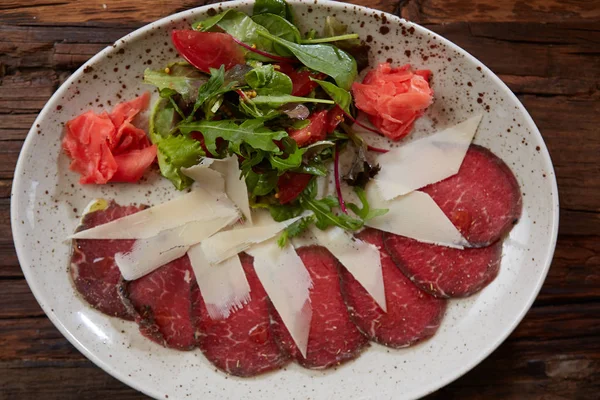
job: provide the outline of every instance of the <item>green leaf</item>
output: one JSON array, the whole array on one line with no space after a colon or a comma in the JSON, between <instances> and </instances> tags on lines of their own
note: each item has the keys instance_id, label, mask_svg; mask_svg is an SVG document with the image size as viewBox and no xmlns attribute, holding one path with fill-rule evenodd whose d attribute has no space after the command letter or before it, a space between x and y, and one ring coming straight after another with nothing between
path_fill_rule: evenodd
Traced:
<instances>
[{"instance_id":1,"label":"green leaf","mask_svg":"<svg viewBox=\"0 0 600 400\"><path fill-rule=\"evenodd\" d=\"M273 52L273 43L269 38L259 35L259 32L268 34L268 30L261 25L255 22L245 13L231 9L209 18L203 21L198 22L193 25L194 29L205 31L214 30L215 26L219 28L239 40L249 45L255 45L260 49L269 52ZM246 51L246 57L266 61L272 60L256 53Z\"/></svg>"},{"instance_id":2,"label":"green leaf","mask_svg":"<svg viewBox=\"0 0 600 400\"><path fill-rule=\"evenodd\" d=\"M311 78L312 81L318 83L321 87L342 110L348 114L351 114L350 109L352 102L352 96L350 92L339 87L332 83L325 81Z\"/></svg>"},{"instance_id":3,"label":"green leaf","mask_svg":"<svg viewBox=\"0 0 600 400\"><path fill-rule=\"evenodd\" d=\"M265 105L273 108L277 108L285 104L290 103L303 103L307 102L314 103L331 104L335 104L334 101L324 99L320 99L304 97L300 97L289 95L263 95L261 94L252 99L253 103L259 106L261 105Z\"/></svg>"},{"instance_id":4,"label":"green leaf","mask_svg":"<svg viewBox=\"0 0 600 400\"><path fill-rule=\"evenodd\" d=\"M306 44L329 43L336 42L340 42L350 40L355 40L359 38L358 34L347 34L343 35L335 36L330 36L321 38L313 39L306 39L301 41L301 43Z\"/></svg>"},{"instance_id":5,"label":"green leaf","mask_svg":"<svg viewBox=\"0 0 600 400\"><path fill-rule=\"evenodd\" d=\"M182 135L170 136L162 138L157 144L158 150L157 156L160 169L162 175L171 181L178 190L184 189L192 184L193 180L181 173L181 168L186 168L197 164L201 157L205 155L198 141Z\"/></svg>"},{"instance_id":6,"label":"green leaf","mask_svg":"<svg viewBox=\"0 0 600 400\"><path fill-rule=\"evenodd\" d=\"M146 69L144 72L144 83L156 86L159 90L166 89L172 90L180 94L185 102L189 103L193 101L199 88L207 81L207 77L194 67L186 63L174 63L167 67L169 72Z\"/></svg>"},{"instance_id":7,"label":"green leaf","mask_svg":"<svg viewBox=\"0 0 600 400\"><path fill-rule=\"evenodd\" d=\"M307 150L307 148L299 148L294 140L288 137L284 137L282 141L284 149L284 154L288 157L284 158L276 155L270 154L269 159L271 166L275 169L280 173L291 169L295 169L299 167L302 163L304 154Z\"/></svg>"},{"instance_id":8,"label":"green leaf","mask_svg":"<svg viewBox=\"0 0 600 400\"><path fill-rule=\"evenodd\" d=\"M287 16L287 10L288 4L283 0L256 0L254 4L253 11L254 16L267 13L274 14L284 18L288 17Z\"/></svg>"},{"instance_id":9,"label":"green leaf","mask_svg":"<svg viewBox=\"0 0 600 400\"><path fill-rule=\"evenodd\" d=\"M299 43L301 39L301 35L297 27L285 19L281 16L272 14L264 13L266 14L255 15L251 18L256 22L264 27L273 35L291 42ZM273 48L276 53L282 56L291 56L294 54L284 46L274 42Z\"/></svg>"},{"instance_id":10,"label":"green leaf","mask_svg":"<svg viewBox=\"0 0 600 400\"><path fill-rule=\"evenodd\" d=\"M298 236L304 232L311 225L315 222L315 216L308 216L302 218L286 227L278 239L278 245L282 248L286 246L290 238Z\"/></svg>"},{"instance_id":11,"label":"green leaf","mask_svg":"<svg viewBox=\"0 0 600 400\"><path fill-rule=\"evenodd\" d=\"M291 42L273 35L267 32L257 31L258 35L269 39L285 47L289 50L306 66L312 69L332 77L342 89L349 90L357 75L357 66L353 57L334 46L327 44L299 44Z\"/></svg>"},{"instance_id":12,"label":"green leaf","mask_svg":"<svg viewBox=\"0 0 600 400\"><path fill-rule=\"evenodd\" d=\"M362 204L362 207L358 207L355 203L348 203L347 206L358 216L365 222L376 217L386 214L390 209L371 209L366 196L365 190L359 187L355 187L355 191L360 200Z\"/></svg>"},{"instance_id":13,"label":"green leaf","mask_svg":"<svg viewBox=\"0 0 600 400\"><path fill-rule=\"evenodd\" d=\"M169 136L171 131L175 125L177 118L176 112L169 100L169 99L160 98L155 103L149 121L149 128L150 138L153 143L157 143L164 137Z\"/></svg>"},{"instance_id":14,"label":"green leaf","mask_svg":"<svg viewBox=\"0 0 600 400\"><path fill-rule=\"evenodd\" d=\"M248 190L252 195L257 196L264 196L270 193L277 187L278 178L276 171L271 171L264 173L257 173L251 170L250 170L246 177L246 183Z\"/></svg>"},{"instance_id":15,"label":"green leaf","mask_svg":"<svg viewBox=\"0 0 600 400\"><path fill-rule=\"evenodd\" d=\"M280 153L279 147L272 141L281 139L288 134L284 131L272 131L264 126L263 120L248 120L239 125L230 120L222 120L220 121L202 121L183 123L178 126L182 133L188 134L194 131L198 131L202 133L204 137L206 148L213 154L217 154L216 139L221 138L229 142L229 146L234 152L239 153L241 144L246 143L254 148L270 152Z\"/></svg>"},{"instance_id":16,"label":"green leaf","mask_svg":"<svg viewBox=\"0 0 600 400\"><path fill-rule=\"evenodd\" d=\"M218 97L234 89L237 84L236 81L225 83L225 72L224 67L222 64L219 70L210 68L211 76L206 83L199 88L196 100L191 114L186 118L186 122L191 121L198 109L208 102L208 107L204 108L205 114L205 118L207 119L211 118L218 109L213 109L216 103L220 103Z\"/></svg>"},{"instance_id":17,"label":"green leaf","mask_svg":"<svg viewBox=\"0 0 600 400\"><path fill-rule=\"evenodd\" d=\"M263 95L291 95L293 88L293 84L290 78L286 75L274 69L273 65L269 64L257 67L247 73L245 76L246 81L251 88L255 89L258 94Z\"/></svg>"}]
</instances>

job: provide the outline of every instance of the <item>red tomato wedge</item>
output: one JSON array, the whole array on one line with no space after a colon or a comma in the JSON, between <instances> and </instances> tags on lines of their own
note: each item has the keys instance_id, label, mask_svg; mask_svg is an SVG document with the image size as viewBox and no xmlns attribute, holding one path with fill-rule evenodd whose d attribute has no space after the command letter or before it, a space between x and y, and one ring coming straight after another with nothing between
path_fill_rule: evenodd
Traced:
<instances>
[{"instance_id":1,"label":"red tomato wedge","mask_svg":"<svg viewBox=\"0 0 600 400\"><path fill-rule=\"evenodd\" d=\"M278 178L278 192L277 197L281 204L286 204L296 199L308 185L312 177L311 175L307 174L290 172L286 172Z\"/></svg>"},{"instance_id":2,"label":"red tomato wedge","mask_svg":"<svg viewBox=\"0 0 600 400\"><path fill-rule=\"evenodd\" d=\"M283 63L279 65L279 71L287 75L292 80L293 86L292 95L301 97L307 95L318 86L318 84L310 80L311 77L317 79L324 79L327 75L307 70L297 71L291 64Z\"/></svg>"},{"instance_id":3,"label":"red tomato wedge","mask_svg":"<svg viewBox=\"0 0 600 400\"><path fill-rule=\"evenodd\" d=\"M67 122L66 127L66 134L61 145L72 161L69 168L81 175L80 184L104 184L108 182L135 182L139 180L144 172L156 157L156 147L152 146L144 131L134 126L131 121L137 114L148 106L150 96L148 92L130 101L118 104L111 113L96 114L90 110Z\"/></svg>"},{"instance_id":4,"label":"red tomato wedge","mask_svg":"<svg viewBox=\"0 0 600 400\"><path fill-rule=\"evenodd\" d=\"M352 90L357 108L368 114L369 120L386 136L393 140L399 140L410 132L416 119L423 115L426 108L433 102L433 92L429 85L430 71L426 70L412 71L409 64L398 68L392 68L389 63L382 63L366 75L362 83L354 82Z\"/></svg>"},{"instance_id":5,"label":"red tomato wedge","mask_svg":"<svg viewBox=\"0 0 600 400\"><path fill-rule=\"evenodd\" d=\"M344 121L344 111L337 105L329 111L327 117L327 121L326 134L332 134L339 124Z\"/></svg>"},{"instance_id":6,"label":"red tomato wedge","mask_svg":"<svg viewBox=\"0 0 600 400\"><path fill-rule=\"evenodd\" d=\"M191 64L203 72L209 73L209 68L214 68L218 69L223 64L226 71L235 65L245 63L244 51L237 45L229 34L216 32L202 32L191 30L173 30L171 34L172 41L179 54Z\"/></svg>"},{"instance_id":7,"label":"red tomato wedge","mask_svg":"<svg viewBox=\"0 0 600 400\"><path fill-rule=\"evenodd\" d=\"M319 112L314 113L308 117L309 123L306 127L299 129L291 129L287 132L291 138L295 140L300 147L325 139L327 133L328 113L327 109Z\"/></svg>"}]
</instances>

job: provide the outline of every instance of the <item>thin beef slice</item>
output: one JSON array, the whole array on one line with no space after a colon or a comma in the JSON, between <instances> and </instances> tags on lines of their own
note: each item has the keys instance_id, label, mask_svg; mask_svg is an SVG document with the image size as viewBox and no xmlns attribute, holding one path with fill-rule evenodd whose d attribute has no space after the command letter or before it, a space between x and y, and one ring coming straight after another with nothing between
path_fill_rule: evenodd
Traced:
<instances>
[{"instance_id":1,"label":"thin beef slice","mask_svg":"<svg viewBox=\"0 0 600 400\"><path fill-rule=\"evenodd\" d=\"M243 252L240 257L250 288L250 301L241 308L233 312L225 319L213 320L209 315L199 289L195 284L193 295L194 301L194 315L193 319L196 330L196 338L198 346L209 361L219 369L229 374L244 377L254 376L283 367L289 362L289 358L279 349L270 330L269 299L254 270L252 258Z\"/></svg>"},{"instance_id":2,"label":"thin beef slice","mask_svg":"<svg viewBox=\"0 0 600 400\"><path fill-rule=\"evenodd\" d=\"M428 186L420 190L428 193L473 247L484 247L498 240L510 231L513 225L517 223L521 214L522 200L518 182L509 167L499 158L487 149L476 145L471 145L457 174L442 181Z\"/></svg>"},{"instance_id":3,"label":"thin beef slice","mask_svg":"<svg viewBox=\"0 0 600 400\"><path fill-rule=\"evenodd\" d=\"M70 265L70 273L75 287L80 294L91 306L108 315L134 321L134 312L123 302L119 292L122 287L123 279L114 259L115 253L130 251L135 240L102 240L80 239L73 242L73 252ZM126 216L142 210L142 207L128 206L120 206L112 201L106 209L92 212L85 215L78 231L85 230Z\"/></svg>"},{"instance_id":4,"label":"thin beef slice","mask_svg":"<svg viewBox=\"0 0 600 400\"><path fill-rule=\"evenodd\" d=\"M498 274L501 258L502 242L497 242L490 246L482 248L466 248L462 250L418 242L418 241L397 235L385 233L384 238L385 248L401 271L418 287L434 296L442 298L454 298L467 297L479 291L493 280Z\"/></svg>"},{"instance_id":5,"label":"thin beef slice","mask_svg":"<svg viewBox=\"0 0 600 400\"><path fill-rule=\"evenodd\" d=\"M355 235L360 239L376 246L380 252L385 289L387 312L383 311L358 281L344 268L341 273L341 284L342 292L352 320L357 326L370 340L392 348L401 348L413 345L434 335L438 328L444 316L447 301L433 296L419 289L398 269L384 247L383 232L373 229L367 229Z\"/></svg>"},{"instance_id":6,"label":"thin beef slice","mask_svg":"<svg viewBox=\"0 0 600 400\"><path fill-rule=\"evenodd\" d=\"M307 246L296 250L308 271L313 282L313 287L310 291L310 298L313 312L308 341L307 358L303 357L276 311L272 307L273 319L272 329L282 349L289 354L303 367L313 369L323 369L332 367L357 357L368 343L368 339L361 333L351 320L340 291L340 287L338 271L341 267L336 259L326 248L318 246Z\"/></svg>"},{"instance_id":7,"label":"thin beef slice","mask_svg":"<svg viewBox=\"0 0 600 400\"><path fill-rule=\"evenodd\" d=\"M127 284L126 296L137 313L136 318L142 334L152 340L167 347L182 350L190 350L195 347L194 328L192 321L192 287L195 283L194 274L188 257L186 255L162 266L151 273Z\"/></svg>"}]
</instances>

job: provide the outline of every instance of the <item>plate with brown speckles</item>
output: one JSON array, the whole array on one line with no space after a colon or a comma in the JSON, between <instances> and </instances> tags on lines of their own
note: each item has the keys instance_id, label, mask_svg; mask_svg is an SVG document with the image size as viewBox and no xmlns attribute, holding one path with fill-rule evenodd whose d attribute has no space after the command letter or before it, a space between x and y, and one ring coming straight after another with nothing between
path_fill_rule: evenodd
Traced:
<instances>
[{"instance_id":1,"label":"plate with brown speckles","mask_svg":"<svg viewBox=\"0 0 600 400\"><path fill-rule=\"evenodd\" d=\"M180 12L140 28L100 52L73 74L55 93L40 113L26 139L16 168L11 203L11 219L15 244L21 266L32 291L46 314L68 340L87 357L108 373L134 388L156 398L182 399L189 398L223 399L244 398L330 399L334 398L379 399L417 398L437 390L472 369L502 343L524 317L541 288L552 260L558 229L558 195L553 167L542 137L529 114L508 87L491 71L475 58L448 40L418 25L379 11L341 2L291 0L291 4L302 32L321 29L325 16L333 15L370 45L370 64L388 61L396 65L410 64L417 69L430 69L433 73L434 103L415 126L413 137L424 135L435 126L447 127L475 113L484 114L473 143L489 148L509 166L516 176L523 196L522 217L503 244L501 267L498 277L480 293L465 299L450 301L443 321L435 336L415 346L403 349L391 349L373 344L355 360L325 371L308 370L291 363L280 370L251 378L233 377L215 369L198 350L183 352L164 348L142 337L135 323L110 317L89 307L77 294L67 273L71 248L67 238L78 225L82 211L93 198L117 198L120 204L136 203L157 204L172 198L172 185L153 171L139 184L79 185L77 175L69 170L69 159L60 151L65 122L90 109L99 112L122 99L130 99L148 89L140 79L148 65L165 65L174 55L169 32L229 8L251 13L253 1L237 1L215 4Z\"/></svg>"}]
</instances>

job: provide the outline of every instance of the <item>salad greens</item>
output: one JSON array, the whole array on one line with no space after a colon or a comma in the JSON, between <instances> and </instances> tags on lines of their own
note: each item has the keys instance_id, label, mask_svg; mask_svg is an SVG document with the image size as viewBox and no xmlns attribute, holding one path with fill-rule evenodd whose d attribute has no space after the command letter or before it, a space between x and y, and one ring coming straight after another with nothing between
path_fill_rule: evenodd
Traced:
<instances>
[{"instance_id":1,"label":"salad greens","mask_svg":"<svg viewBox=\"0 0 600 400\"><path fill-rule=\"evenodd\" d=\"M360 230L366 220L384 214L387 210L371 209L362 188L378 169L366 160L366 144L347 125L341 124L340 109L353 120L353 97L349 90L358 73L357 61L353 55L364 43L333 17L327 17L321 37L314 29L304 36L294 23L293 10L284 0L257 0L252 16L231 9L192 24L194 31L218 33L220 38L226 36L244 56L245 64L223 60L201 71L185 61L173 61L160 70L146 69L143 82L157 87L160 97L154 106L150 120L150 138L157 146L160 171L179 191L188 187L194 182L180 170L195 165L204 157L222 158L235 154L238 158L242 177L246 183L251 206L268 210L275 221L282 221L301 215L305 216L285 229L279 240L281 246L313 224L322 230L334 225L350 231ZM345 181L355 182L355 191L362 205L348 204L349 213L343 205L343 200L330 196L319 198L317 194L317 178L329 175L332 163L337 162L336 152L348 146L357 149L356 159ZM336 174L338 188L341 180ZM220 56L207 54L207 58Z\"/></svg>"}]
</instances>

